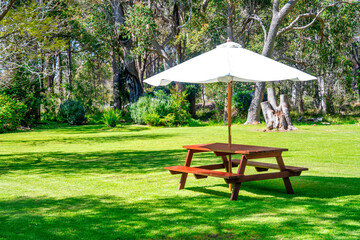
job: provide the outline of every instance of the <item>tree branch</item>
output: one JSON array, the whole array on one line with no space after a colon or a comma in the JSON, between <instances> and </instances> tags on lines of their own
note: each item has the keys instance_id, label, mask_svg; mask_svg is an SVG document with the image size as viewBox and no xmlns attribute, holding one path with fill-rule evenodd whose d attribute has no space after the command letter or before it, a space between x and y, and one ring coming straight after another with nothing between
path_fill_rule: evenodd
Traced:
<instances>
[{"instance_id":1,"label":"tree branch","mask_svg":"<svg viewBox=\"0 0 360 240\"><path fill-rule=\"evenodd\" d=\"M281 60L290 62L295 64L302 65L304 68L306 64L304 61L299 61L297 60L284 57L280 57L276 59L276 61L280 61Z\"/></svg>"},{"instance_id":2,"label":"tree branch","mask_svg":"<svg viewBox=\"0 0 360 240\"><path fill-rule=\"evenodd\" d=\"M177 27L177 28L181 28L187 25L187 23L191 20L192 14L192 8L193 4L192 6L192 0L189 1L190 7L189 16L187 21L182 25Z\"/></svg>"},{"instance_id":3,"label":"tree branch","mask_svg":"<svg viewBox=\"0 0 360 240\"><path fill-rule=\"evenodd\" d=\"M322 8L317 14L313 13L306 13L298 15L294 21L290 23L287 27L285 27L278 31L277 36L277 37L286 32L292 30L299 30L304 29L310 27L317 19L321 24L322 25L320 31L322 37L320 38L322 39L324 35L322 31L324 27L324 22L320 17L320 16L325 10L338 4L346 3L347 4L354 4L346 1L338 1L338 2L328 5ZM301 26L295 27L296 23L297 23L304 18L313 18L313 20L309 23L303 26Z\"/></svg>"},{"instance_id":4,"label":"tree branch","mask_svg":"<svg viewBox=\"0 0 360 240\"><path fill-rule=\"evenodd\" d=\"M278 14L279 10L279 8L280 0L274 0L273 5L273 13L274 13Z\"/></svg>"},{"instance_id":5,"label":"tree branch","mask_svg":"<svg viewBox=\"0 0 360 240\"><path fill-rule=\"evenodd\" d=\"M203 14L206 10L208 6L210 0L203 0L201 7L201 12L203 12Z\"/></svg>"},{"instance_id":6,"label":"tree branch","mask_svg":"<svg viewBox=\"0 0 360 240\"><path fill-rule=\"evenodd\" d=\"M282 22L286 15L293 9L295 5L298 1L299 0L289 0L282 8L278 14L278 16L280 20L280 22Z\"/></svg>"},{"instance_id":7,"label":"tree branch","mask_svg":"<svg viewBox=\"0 0 360 240\"><path fill-rule=\"evenodd\" d=\"M16 0L11 0L9 4L6 6L5 10L1 13L0 17L0 21L2 20L11 8L13 4L14 4Z\"/></svg>"},{"instance_id":8,"label":"tree branch","mask_svg":"<svg viewBox=\"0 0 360 240\"><path fill-rule=\"evenodd\" d=\"M264 42L266 41L267 37L267 31L261 19L258 15L254 14L251 14L253 15L248 18L251 19L258 21L260 25L261 26L264 33Z\"/></svg>"}]
</instances>

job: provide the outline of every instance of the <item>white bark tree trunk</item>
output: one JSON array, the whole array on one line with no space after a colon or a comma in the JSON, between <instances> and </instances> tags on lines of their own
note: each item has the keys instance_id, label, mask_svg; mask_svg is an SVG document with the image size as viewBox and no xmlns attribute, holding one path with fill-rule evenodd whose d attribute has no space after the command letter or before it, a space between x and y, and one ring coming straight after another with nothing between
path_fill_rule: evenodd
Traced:
<instances>
[{"instance_id":1,"label":"white bark tree trunk","mask_svg":"<svg viewBox=\"0 0 360 240\"><path fill-rule=\"evenodd\" d=\"M271 23L267 35L264 45L262 53L263 56L272 57L272 55L279 28L280 25L283 20L288 14L299 0L290 0L279 10L280 0L273 0L273 11ZM260 104L265 91L265 83L259 82L255 84L255 90L253 99L249 108L246 124L255 124L260 122Z\"/></svg>"},{"instance_id":2,"label":"white bark tree trunk","mask_svg":"<svg viewBox=\"0 0 360 240\"><path fill-rule=\"evenodd\" d=\"M290 130L296 130L297 128L293 126L290 115L290 106L288 96L284 94L285 95L280 95L280 104L278 105L277 106L276 99L274 88L268 88L268 94L271 98L271 100L264 102L261 103L261 106L266 124L266 125L269 130L275 129L292 131Z\"/></svg>"}]
</instances>

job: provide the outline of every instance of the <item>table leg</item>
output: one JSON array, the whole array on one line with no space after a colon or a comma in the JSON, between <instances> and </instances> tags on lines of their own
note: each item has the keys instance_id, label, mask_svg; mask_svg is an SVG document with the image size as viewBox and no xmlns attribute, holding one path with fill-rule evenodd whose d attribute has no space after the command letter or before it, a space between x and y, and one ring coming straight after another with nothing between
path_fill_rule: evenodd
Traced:
<instances>
[{"instance_id":1,"label":"table leg","mask_svg":"<svg viewBox=\"0 0 360 240\"><path fill-rule=\"evenodd\" d=\"M283 178L283 180L286 190L288 194L294 194L294 193L289 177L285 177L287 178ZM281 171L286 171L285 164L284 164L282 156L278 156L280 157L276 157L277 162L279 167Z\"/></svg>"},{"instance_id":2,"label":"table leg","mask_svg":"<svg viewBox=\"0 0 360 240\"><path fill-rule=\"evenodd\" d=\"M237 174L244 174L247 162L247 159L245 155L242 155L242 157L240 161L238 170ZM233 200L237 200L239 191L241 186L241 182L239 183L235 183L235 185L232 192L230 200L233 201Z\"/></svg>"},{"instance_id":3,"label":"table leg","mask_svg":"<svg viewBox=\"0 0 360 240\"><path fill-rule=\"evenodd\" d=\"M187 156L185 162L184 166L188 167L190 166L193 155L193 151L192 150L188 150ZM180 181L179 188L178 188L179 190L184 189L184 188L188 174L189 173L182 173L182 175Z\"/></svg>"},{"instance_id":4,"label":"table leg","mask_svg":"<svg viewBox=\"0 0 360 240\"><path fill-rule=\"evenodd\" d=\"M222 160L226 170L226 172L230 173L232 172L232 168L231 155L229 155L229 161L225 155L220 157L222 158ZM233 184L229 183L229 191L232 191L232 185Z\"/></svg>"}]
</instances>

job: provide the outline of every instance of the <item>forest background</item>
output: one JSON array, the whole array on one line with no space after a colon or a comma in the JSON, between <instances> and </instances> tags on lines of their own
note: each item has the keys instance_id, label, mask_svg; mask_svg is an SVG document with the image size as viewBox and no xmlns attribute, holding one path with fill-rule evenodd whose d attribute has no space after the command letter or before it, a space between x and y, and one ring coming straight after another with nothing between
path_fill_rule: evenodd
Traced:
<instances>
[{"instance_id":1,"label":"forest background","mask_svg":"<svg viewBox=\"0 0 360 240\"><path fill-rule=\"evenodd\" d=\"M146 78L214 48L228 39L241 44L245 48L305 71L317 77L316 81L305 82L257 83L233 83L234 120L251 124L261 121L260 102L266 99L266 87L274 87L276 95L289 94L292 115L299 121L307 119L299 116L323 116L327 122L336 117L344 116L358 123L360 114L360 5L359 1L321 1L299 0L292 1L248 0L241 1L229 0L174 0L168 1L148 0L144 1L120 0L0 0L0 132L51 121L66 121L71 124L95 123L101 121L112 127L120 121L170 126L201 124L205 122L226 122L226 85L217 83L204 85L175 84L165 87L154 88L143 83Z\"/></svg>"}]
</instances>

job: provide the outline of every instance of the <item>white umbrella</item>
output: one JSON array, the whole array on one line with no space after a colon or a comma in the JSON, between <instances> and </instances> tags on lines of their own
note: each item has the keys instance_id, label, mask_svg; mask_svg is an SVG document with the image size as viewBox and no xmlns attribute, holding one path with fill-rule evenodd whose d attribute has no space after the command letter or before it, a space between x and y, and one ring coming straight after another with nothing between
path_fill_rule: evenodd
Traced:
<instances>
[{"instance_id":1,"label":"white umbrella","mask_svg":"<svg viewBox=\"0 0 360 240\"><path fill-rule=\"evenodd\" d=\"M228 83L228 115L229 137L229 147L231 143L231 87L230 83L233 81L250 82L262 82L288 80L301 81L316 80L316 77L303 72L299 70L276 61L264 56L245 49L239 44L232 42L228 42L218 46L214 49L191 59L167 70L162 72L147 79L143 82L156 86L163 86L168 84L173 81L177 82L196 83L205 83L224 82Z\"/></svg>"},{"instance_id":2,"label":"white umbrella","mask_svg":"<svg viewBox=\"0 0 360 240\"><path fill-rule=\"evenodd\" d=\"M145 82L152 85L159 86L166 85L173 81L179 82L194 83L233 82L231 81L252 82L261 82L272 81L289 80L300 81L315 80L315 77L296 69L261 55L245 49L239 44L232 42L228 42L218 46L214 49L205 53L149 78Z\"/></svg>"},{"instance_id":3,"label":"white umbrella","mask_svg":"<svg viewBox=\"0 0 360 240\"><path fill-rule=\"evenodd\" d=\"M220 45L216 48L151 77L143 82L156 86L161 86L166 85L173 81L177 82L196 83L205 83L224 82L228 83L228 121L229 147L231 147L231 81L252 82L262 82L287 80L300 81L316 80L316 77L313 76L264 56L245 49L239 44L230 41ZM229 157L229 166L231 166L231 154Z\"/></svg>"}]
</instances>

